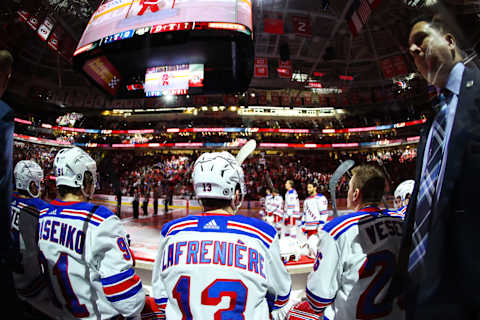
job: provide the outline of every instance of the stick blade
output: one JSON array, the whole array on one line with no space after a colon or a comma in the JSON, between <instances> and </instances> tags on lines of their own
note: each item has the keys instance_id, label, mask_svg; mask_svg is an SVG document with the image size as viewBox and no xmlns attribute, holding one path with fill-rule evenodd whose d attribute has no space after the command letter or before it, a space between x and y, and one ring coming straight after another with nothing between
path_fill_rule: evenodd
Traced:
<instances>
[{"instance_id":1,"label":"stick blade","mask_svg":"<svg viewBox=\"0 0 480 320\"><path fill-rule=\"evenodd\" d=\"M246 158L256 149L256 141L252 139L251 139L241 148L236 157L236 159L239 165L241 165Z\"/></svg>"}]
</instances>

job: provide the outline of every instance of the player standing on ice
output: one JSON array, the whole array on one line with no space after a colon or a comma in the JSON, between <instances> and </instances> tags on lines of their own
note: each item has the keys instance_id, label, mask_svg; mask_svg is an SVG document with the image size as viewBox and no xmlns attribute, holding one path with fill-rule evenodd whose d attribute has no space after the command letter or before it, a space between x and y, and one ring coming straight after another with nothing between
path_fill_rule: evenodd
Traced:
<instances>
[{"instance_id":1,"label":"player standing on ice","mask_svg":"<svg viewBox=\"0 0 480 320\"><path fill-rule=\"evenodd\" d=\"M285 218L284 222L286 227L285 235L296 235L295 227L300 221L301 216L300 211L300 205L298 195L294 188L294 184L293 180L287 180L285 183L286 192L285 197Z\"/></svg>"},{"instance_id":2,"label":"player standing on ice","mask_svg":"<svg viewBox=\"0 0 480 320\"><path fill-rule=\"evenodd\" d=\"M59 151L54 160L54 170L59 198L52 201L47 210L40 211L39 228L39 245L55 297L62 309L62 319L112 319L120 316L127 317L139 315L145 303L145 295L140 278L135 274L133 257L129 248L124 228L117 216L104 206L98 206L88 202L93 197L96 175L96 163L86 152L79 148L66 148Z\"/></svg>"},{"instance_id":3,"label":"player standing on ice","mask_svg":"<svg viewBox=\"0 0 480 320\"><path fill-rule=\"evenodd\" d=\"M271 204L273 197L272 193L270 188L266 188L265 192L265 196L263 200L262 209L260 210L260 214L263 218L264 220L270 224L274 223L273 222L273 208Z\"/></svg>"},{"instance_id":4,"label":"player standing on ice","mask_svg":"<svg viewBox=\"0 0 480 320\"><path fill-rule=\"evenodd\" d=\"M155 262L153 273L153 296L160 310L158 317L172 319L269 319L270 311L274 319L285 319L291 286L291 279L280 257L277 232L273 227L258 219L235 215L242 202L245 193L244 174L240 165L242 161L235 159L229 152L203 153L195 163L192 176L195 193L203 208L204 213L196 216L189 216L169 222L162 229L159 249Z\"/></svg>"},{"instance_id":5,"label":"player standing on ice","mask_svg":"<svg viewBox=\"0 0 480 320\"><path fill-rule=\"evenodd\" d=\"M384 191L385 183L384 175L378 168L367 165L359 165L352 170L353 175L349 183L347 206L355 212L335 218L326 224L320 232L320 240L314 270L308 277L306 291L308 300L312 308L317 312L324 312L324 319L403 319L403 312L400 308L397 301L390 301L385 299L391 279L397 263L396 259L400 246L403 221L401 217L390 215L389 210L380 210L377 205L381 202Z\"/></svg>"},{"instance_id":6,"label":"player standing on ice","mask_svg":"<svg viewBox=\"0 0 480 320\"><path fill-rule=\"evenodd\" d=\"M320 193L317 193L317 187L314 182L307 183L307 190L309 197L304 201L303 205L302 228L304 232L309 237L314 234L317 234L319 228L320 228L326 223L328 216L328 201L326 197Z\"/></svg>"},{"instance_id":7,"label":"player standing on ice","mask_svg":"<svg viewBox=\"0 0 480 320\"><path fill-rule=\"evenodd\" d=\"M283 224L284 214L284 201L277 188L273 188L272 191L272 198L271 203L272 211L274 219L274 226L276 227L277 231L280 231Z\"/></svg>"}]
</instances>

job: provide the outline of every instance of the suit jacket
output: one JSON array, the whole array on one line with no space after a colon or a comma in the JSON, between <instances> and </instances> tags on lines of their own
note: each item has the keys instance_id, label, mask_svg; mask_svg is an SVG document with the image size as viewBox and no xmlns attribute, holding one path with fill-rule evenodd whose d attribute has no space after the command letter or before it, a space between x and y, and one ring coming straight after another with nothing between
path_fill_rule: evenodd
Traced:
<instances>
[{"instance_id":1,"label":"suit jacket","mask_svg":"<svg viewBox=\"0 0 480 320\"><path fill-rule=\"evenodd\" d=\"M11 259L14 255L10 243L10 206L12 187L13 161L13 145L14 117L12 109L5 103L0 100L0 283L2 283L2 288L5 293L5 299L4 304L16 308L18 307L18 302L12 276L10 263Z\"/></svg>"},{"instance_id":2,"label":"suit jacket","mask_svg":"<svg viewBox=\"0 0 480 320\"><path fill-rule=\"evenodd\" d=\"M2 255L7 252L9 240L9 232L10 228L9 223L9 210L11 198L12 186L13 162L13 145L14 117L12 109L7 104L0 100L0 229L0 233L1 237L0 242L0 251Z\"/></svg>"},{"instance_id":3,"label":"suit jacket","mask_svg":"<svg viewBox=\"0 0 480 320\"><path fill-rule=\"evenodd\" d=\"M468 319L480 309L480 230L480 212L479 207L480 185L480 70L466 68L463 75L455 117L448 148L444 178L437 202L433 204L433 209L426 254L424 258L424 274L422 279L411 280L407 294L407 319L433 319L439 317L453 319ZM418 147L417 157L416 182L407 210L406 235L405 239L410 242L421 174L426 142L431 125L430 121L424 127Z\"/></svg>"}]
</instances>

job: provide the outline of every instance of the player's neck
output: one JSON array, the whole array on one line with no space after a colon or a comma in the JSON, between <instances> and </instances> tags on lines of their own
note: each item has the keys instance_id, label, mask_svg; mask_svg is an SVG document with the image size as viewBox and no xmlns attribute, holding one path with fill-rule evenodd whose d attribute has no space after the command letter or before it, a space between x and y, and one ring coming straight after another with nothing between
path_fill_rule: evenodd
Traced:
<instances>
[{"instance_id":1,"label":"player's neck","mask_svg":"<svg viewBox=\"0 0 480 320\"><path fill-rule=\"evenodd\" d=\"M359 211L364 208L369 207L377 207L378 205L378 203L372 202L361 202L363 203L359 203L356 207L355 205L355 211Z\"/></svg>"},{"instance_id":2,"label":"player's neck","mask_svg":"<svg viewBox=\"0 0 480 320\"><path fill-rule=\"evenodd\" d=\"M226 208L220 209L213 209L209 210L206 208L204 209L204 213L219 214L226 214L233 215L235 214L234 210L230 207Z\"/></svg>"},{"instance_id":3,"label":"player's neck","mask_svg":"<svg viewBox=\"0 0 480 320\"><path fill-rule=\"evenodd\" d=\"M24 199L30 199L33 197L27 196L17 191L16 193L16 197Z\"/></svg>"},{"instance_id":4,"label":"player's neck","mask_svg":"<svg viewBox=\"0 0 480 320\"><path fill-rule=\"evenodd\" d=\"M69 193L59 199L63 200L61 201L68 202L85 202L87 201L86 197L82 195L78 195L70 193Z\"/></svg>"}]
</instances>

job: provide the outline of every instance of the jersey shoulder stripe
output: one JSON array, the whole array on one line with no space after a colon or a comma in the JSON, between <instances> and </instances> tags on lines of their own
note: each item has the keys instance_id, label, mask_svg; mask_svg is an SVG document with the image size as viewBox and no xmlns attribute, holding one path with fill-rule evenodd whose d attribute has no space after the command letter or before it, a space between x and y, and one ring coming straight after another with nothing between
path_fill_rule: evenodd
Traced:
<instances>
[{"instance_id":1,"label":"jersey shoulder stripe","mask_svg":"<svg viewBox=\"0 0 480 320\"><path fill-rule=\"evenodd\" d=\"M165 237L169 235L177 230L177 232L188 228L194 228L198 226L198 217L196 216L188 216L186 217L185 217L173 220L165 224L162 228L161 234Z\"/></svg>"},{"instance_id":2,"label":"jersey shoulder stripe","mask_svg":"<svg viewBox=\"0 0 480 320\"><path fill-rule=\"evenodd\" d=\"M21 198L13 194L12 199L12 205L17 208L34 216L38 217L40 211L48 208L48 204L42 200L38 198Z\"/></svg>"},{"instance_id":3,"label":"jersey shoulder stripe","mask_svg":"<svg viewBox=\"0 0 480 320\"><path fill-rule=\"evenodd\" d=\"M95 205L91 203L85 202L70 203L64 202L60 202L59 200L55 200L50 203L47 211L42 210L40 213L40 218L47 217L56 217L62 219L68 219L75 220L86 221L93 225L98 226L103 222L110 217L114 216L113 212L104 206L99 206L92 215L91 211Z\"/></svg>"},{"instance_id":4,"label":"jersey shoulder stripe","mask_svg":"<svg viewBox=\"0 0 480 320\"><path fill-rule=\"evenodd\" d=\"M376 220L382 219L382 220L386 219L402 220L402 217L398 216L393 216L387 211L385 211L378 215L373 215L369 217L365 217L358 221L358 225L361 225L369 223Z\"/></svg>"},{"instance_id":5,"label":"jersey shoulder stripe","mask_svg":"<svg viewBox=\"0 0 480 320\"><path fill-rule=\"evenodd\" d=\"M389 214L392 216L397 216L403 218L405 217L406 209L407 211L407 206L404 206L399 209L395 211L396 210L392 211L389 211Z\"/></svg>"},{"instance_id":6,"label":"jersey shoulder stripe","mask_svg":"<svg viewBox=\"0 0 480 320\"><path fill-rule=\"evenodd\" d=\"M101 279L103 290L107 298L111 302L115 302L127 299L133 296L137 293L142 289L142 283L138 275L136 275L133 268L131 268L121 273L108 277Z\"/></svg>"},{"instance_id":7,"label":"jersey shoulder stripe","mask_svg":"<svg viewBox=\"0 0 480 320\"><path fill-rule=\"evenodd\" d=\"M258 219L243 216L229 215L206 214L202 216L193 216L177 219L165 225L162 229L162 234L164 237L177 234L178 232L185 231L204 232L227 233L233 233L245 235L261 240L268 248L275 238L276 232L275 228L264 222Z\"/></svg>"},{"instance_id":8,"label":"jersey shoulder stripe","mask_svg":"<svg viewBox=\"0 0 480 320\"><path fill-rule=\"evenodd\" d=\"M342 234L355 225L357 225L359 220L367 216L370 216L370 213L359 211L361 212L356 212L345 215L341 217L334 218L323 227L323 230L330 234L336 241L340 236Z\"/></svg>"},{"instance_id":9,"label":"jersey shoulder stripe","mask_svg":"<svg viewBox=\"0 0 480 320\"><path fill-rule=\"evenodd\" d=\"M20 205L20 203L25 206L29 206L37 208L39 210L46 208L48 205L46 202L39 198L23 198L19 197L15 194L12 195L12 200L16 200Z\"/></svg>"}]
</instances>

